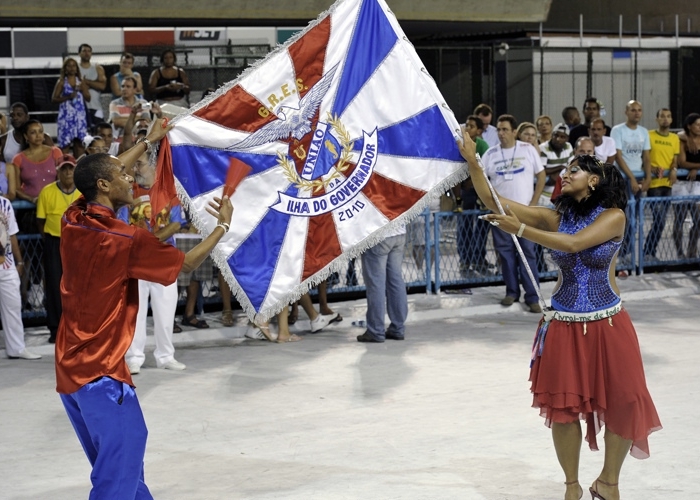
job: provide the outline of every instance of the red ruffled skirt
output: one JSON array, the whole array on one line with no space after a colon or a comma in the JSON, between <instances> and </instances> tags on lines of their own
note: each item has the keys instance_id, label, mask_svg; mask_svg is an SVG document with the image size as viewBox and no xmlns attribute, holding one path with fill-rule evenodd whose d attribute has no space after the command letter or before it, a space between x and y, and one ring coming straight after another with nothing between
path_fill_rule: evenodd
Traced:
<instances>
[{"instance_id":1,"label":"red ruffled skirt","mask_svg":"<svg viewBox=\"0 0 700 500\"><path fill-rule=\"evenodd\" d=\"M596 437L602 426L625 439L632 440L631 455L637 458L649 458L648 435L662 428L657 412L647 388L639 345L636 333L627 311L623 309L611 318L586 323L584 335L584 323L552 320L548 328L541 357L536 358L530 372L531 390L533 394L533 407L539 408L547 426L551 428L551 423L572 423L579 419L587 421L586 439L591 450L598 450Z\"/></svg>"}]
</instances>

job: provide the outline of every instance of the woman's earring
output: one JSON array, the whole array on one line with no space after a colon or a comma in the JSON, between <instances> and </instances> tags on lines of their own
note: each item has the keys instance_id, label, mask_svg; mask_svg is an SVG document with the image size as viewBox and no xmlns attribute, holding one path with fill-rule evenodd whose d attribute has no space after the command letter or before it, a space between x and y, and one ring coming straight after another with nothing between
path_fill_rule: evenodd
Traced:
<instances>
[{"instance_id":1,"label":"woman's earring","mask_svg":"<svg viewBox=\"0 0 700 500\"><path fill-rule=\"evenodd\" d=\"M589 187L591 191L595 191L595 187L594 185L590 185Z\"/></svg>"}]
</instances>

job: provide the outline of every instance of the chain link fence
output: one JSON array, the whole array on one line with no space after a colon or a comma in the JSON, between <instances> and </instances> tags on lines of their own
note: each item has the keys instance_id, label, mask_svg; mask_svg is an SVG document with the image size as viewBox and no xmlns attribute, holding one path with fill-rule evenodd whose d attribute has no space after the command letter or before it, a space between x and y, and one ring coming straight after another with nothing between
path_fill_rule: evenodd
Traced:
<instances>
[{"instance_id":1,"label":"chain link fence","mask_svg":"<svg viewBox=\"0 0 700 500\"><path fill-rule=\"evenodd\" d=\"M461 212L424 212L408 224L403 265L403 277L408 290L434 292L454 288L503 283L499 258L494 248L490 225L477 217L488 212L477 210L466 210ZM641 272L676 266L700 265L697 247L700 234L700 196L653 197L630 201L626 210L629 224L627 254L620 253L615 267L616 271ZM23 318L45 318L43 282L42 240L39 234L19 234L18 239L28 271L22 278ZM329 299L365 292L361 258L351 260L345 269L330 276L327 281ZM221 294L217 279L218 271L214 269L213 279L204 281L200 289L200 309L204 304L221 305ZM554 279L557 275L557 268L547 248L538 253L538 269L533 270L541 280ZM179 305L184 306L186 298L185 289L181 287Z\"/></svg>"}]
</instances>

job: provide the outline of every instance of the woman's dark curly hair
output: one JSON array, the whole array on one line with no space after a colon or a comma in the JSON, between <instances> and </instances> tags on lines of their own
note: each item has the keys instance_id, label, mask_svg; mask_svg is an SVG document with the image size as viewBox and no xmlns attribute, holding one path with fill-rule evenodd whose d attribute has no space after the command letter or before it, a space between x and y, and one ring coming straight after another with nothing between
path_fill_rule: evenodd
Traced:
<instances>
[{"instance_id":1,"label":"woman's dark curly hair","mask_svg":"<svg viewBox=\"0 0 700 500\"><path fill-rule=\"evenodd\" d=\"M562 194L554 200L556 211L560 213L572 212L577 215L586 215L599 206L606 208L618 208L624 211L628 201L626 180L615 166L601 161L594 156L586 155L578 155L570 163L576 162L580 168L599 177L599 182L589 196L579 202L571 196Z\"/></svg>"},{"instance_id":2,"label":"woman's dark curly hair","mask_svg":"<svg viewBox=\"0 0 700 500\"><path fill-rule=\"evenodd\" d=\"M688 136L690 136L690 127L693 123L699 119L700 119L700 114L696 113L691 113L685 117L683 124L683 129Z\"/></svg>"}]
</instances>

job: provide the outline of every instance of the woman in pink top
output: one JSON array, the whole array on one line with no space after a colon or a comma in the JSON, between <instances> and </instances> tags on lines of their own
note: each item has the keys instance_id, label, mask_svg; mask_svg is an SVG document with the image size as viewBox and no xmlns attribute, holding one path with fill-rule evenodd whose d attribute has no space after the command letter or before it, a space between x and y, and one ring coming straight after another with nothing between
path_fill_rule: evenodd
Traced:
<instances>
[{"instance_id":1,"label":"woman in pink top","mask_svg":"<svg viewBox=\"0 0 700 500\"><path fill-rule=\"evenodd\" d=\"M16 198L26 200L35 204L42 188L56 180L56 160L61 157L63 153L59 148L43 145L44 137L43 125L36 120L30 120L25 124L24 136L28 146L11 161L15 169L16 185L16 193L8 193L8 198L12 199Z\"/></svg>"}]
</instances>

